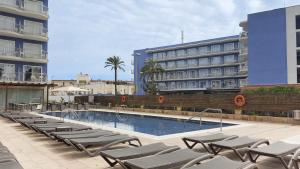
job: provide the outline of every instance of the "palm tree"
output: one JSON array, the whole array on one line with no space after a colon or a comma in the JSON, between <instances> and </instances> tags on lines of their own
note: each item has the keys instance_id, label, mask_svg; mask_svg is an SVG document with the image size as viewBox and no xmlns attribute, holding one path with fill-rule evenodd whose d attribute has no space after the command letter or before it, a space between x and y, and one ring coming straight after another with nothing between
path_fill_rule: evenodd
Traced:
<instances>
[{"instance_id":1,"label":"palm tree","mask_svg":"<svg viewBox=\"0 0 300 169\"><path fill-rule=\"evenodd\" d=\"M161 66L161 65L156 62L156 61L151 58L150 58L141 70L141 76L143 83L143 88L145 92L152 94L156 94L158 91L157 84L156 86L155 81L154 77L156 73L157 74L164 72L164 70Z\"/></svg>"},{"instance_id":2,"label":"palm tree","mask_svg":"<svg viewBox=\"0 0 300 169\"><path fill-rule=\"evenodd\" d=\"M125 66L124 63L119 56L114 56L107 58L107 59L105 63L105 68L107 67L111 67L111 70L114 70L115 74L115 83L114 81L115 87L115 96L118 96L117 95L117 73L118 69L123 70L121 71L125 71L124 66ZM116 97L115 97L115 101L116 101Z\"/></svg>"}]
</instances>

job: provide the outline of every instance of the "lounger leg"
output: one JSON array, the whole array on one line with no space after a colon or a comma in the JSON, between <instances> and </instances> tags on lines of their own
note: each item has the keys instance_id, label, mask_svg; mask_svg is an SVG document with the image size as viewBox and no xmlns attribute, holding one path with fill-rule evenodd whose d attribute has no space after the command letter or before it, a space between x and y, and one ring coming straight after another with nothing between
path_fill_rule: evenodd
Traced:
<instances>
[{"instance_id":1,"label":"lounger leg","mask_svg":"<svg viewBox=\"0 0 300 169\"><path fill-rule=\"evenodd\" d=\"M222 151L222 148L219 148L215 147L211 144L209 145L211 150L213 153L213 154L217 155L218 154Z\"/></svg>"},{"instance_id":2,"label":"lounger leg","mask_svg":"<svg viewBox=\"0 0 300 169\"><path fill-rule=\"evenodd\" d=\"M196 145L198 144L195 142L191 145L189 143L184 137L183 140L183 141L185 144L189 149L193 149L195 146Z\"/></svg>"},{"instance_id":3,"label":"lounger leg","mask_svg":"<svg viewBox=\"0 0 300 169\"><path fill-rule=\"evenodd\" d=\"M298 161L293 160L293 164L295 169L299 169L299 166Z\"/></svg>"},{"instance_id":4,"label":"lounger leg","mask_svg":"<svg viewBox=\"0 0 300 169\"><path fill-rule=\"evenodd\" d=\"M106 157L102 155L99 155L111 166L109 167L113 167L119 162L115 161L113 162Z\"/></svg>"},{"instance_id":5,"label":"lounger leg","mask_svg":"<svg viewBox=\"0 0 300 169\"><path fill-rule=\"evenodd\" d=\"M251 162L256 163L256 162L260 155L257 154L257 155L252 154L249 150L248 153L247 153Z\"/></svg>"},{"instance_id":6,"label":"lounger leg","mask_svg":"<svg viewBox=\"0 0 300 169\"><path fill-rule=\"evenodd\" d=\"M239 151L235 149L232 149L237 156L244 162L246 161L246 157L243 157Z\"/></svg>"},{"instance_id":7,"label":"lounger leg","mask_svg":"<svg viewBox=\"0 0 300 169\"><path fill-rule=\"evenodd\" d=\"M282 164L286 169L290 169L289 168L287 164L282 157L278 157Z\"/></svg>"}]
</instances>

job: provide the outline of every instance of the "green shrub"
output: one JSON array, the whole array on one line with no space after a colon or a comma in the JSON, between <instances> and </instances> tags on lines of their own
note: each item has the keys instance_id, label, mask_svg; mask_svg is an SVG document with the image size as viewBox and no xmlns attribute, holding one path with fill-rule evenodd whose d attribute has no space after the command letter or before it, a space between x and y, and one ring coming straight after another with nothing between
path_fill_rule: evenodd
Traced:
<instances>
[{"instance_id":1,"label":"green shrub","mask_svg":"<svg viewBox=\"0 0 300 169\"><path fill-rule=\"evenodd\" d=\"M300 89L299 88L291 87L276 86L274 87L260 87L256 89L247 89L242 91L242 93L247 94L287 94L296 93L300 93Z\"/></svg>"}]
</instances>

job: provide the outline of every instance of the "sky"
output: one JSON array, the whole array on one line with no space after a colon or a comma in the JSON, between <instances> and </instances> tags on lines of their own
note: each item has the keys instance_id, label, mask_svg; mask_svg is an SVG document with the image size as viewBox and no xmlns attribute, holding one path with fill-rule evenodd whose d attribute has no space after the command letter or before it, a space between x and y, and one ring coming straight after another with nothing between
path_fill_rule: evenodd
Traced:
<instances>
[{"instance_id":1,"label":"sky","mask_svg":"<svg viewBox=\"0 0 300 169\"><path fill-rule=\"evenodd\" d=\"M247 14L289 6L300 4L300 0L267 0L50 0L49 3L49 52L48 77L50 80L57 79L74 79L80 72L89 74L94 79L109 80L113 80L114 76L114 72L104 67L106 58L115 55L120 56L125 63L125 72L119 72L119 80L133 80L131 60L133 60L132 54L134 50L147 48L181 43L181 30L184 30L184 42L196 41L239 34L241 30L239 26L239 22L247 19Z\"/></svg>"}]
</instances>

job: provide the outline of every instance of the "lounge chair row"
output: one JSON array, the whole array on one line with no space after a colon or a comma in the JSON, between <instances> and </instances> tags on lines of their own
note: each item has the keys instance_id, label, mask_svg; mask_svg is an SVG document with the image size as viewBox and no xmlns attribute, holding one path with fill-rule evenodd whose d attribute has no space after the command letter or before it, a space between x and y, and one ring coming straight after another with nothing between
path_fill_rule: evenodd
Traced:
<instances>
[{"instance_id":1,"label":"lounge chair row","mask_svg":"<svg viewBox=\"0 0 300 169\"><path fill-rule=\"evenodd\" d=\"M23 168L17 160L15 156L11 153L7 147L5 147L0 141L0 169L23 169Z\"/></svg>"},{"instance_id":2,"label":"lounge chair row","mask_svg":"<svg viewBox=\"0 0 300 169\"><path fill-rule=\"evenodd\" d=\"M217 168L228 169L253 169L257 168L255 163L260 156L265 156L279 159L286 169L299 169L298 165L300 152L300 145L291 144L283 142L278 142L271 144L265 139L256 139L245 136L241 137L233 135L226 135L221 133L202 136L184 137L182 139L188 148L183 150L177 146L168 146L162 143L156 143L142 146L138 138L101 129L92 129L88 127L76 124L62 122L58 120L43 118L26 118L16 119L17 116L9 116L8 118L20 123L25 126L56 140L63 142L68 145L72 146L78 150L86 152L90 156L100 156L112 167L118 164L125 169L167 169L171 168L194 169L213 169ZM218 154L225 150L229 150L234 152L241 161L234 161ZM133 146L119 149L111 149L115 144L126 143ZM196 145L200 145L206 152L195 151ZM287 164L283 159L289 155L293 155ZM87 149L92 146L100 147L93 151ZM137 144L133 144L136 140Z\"/></svg>"}]
</instances>

